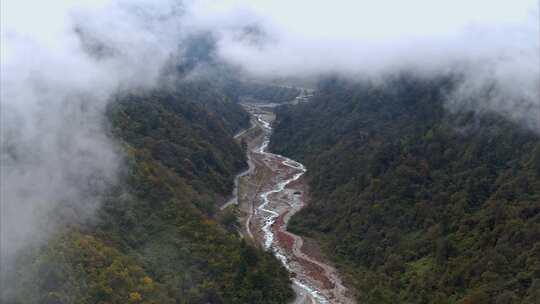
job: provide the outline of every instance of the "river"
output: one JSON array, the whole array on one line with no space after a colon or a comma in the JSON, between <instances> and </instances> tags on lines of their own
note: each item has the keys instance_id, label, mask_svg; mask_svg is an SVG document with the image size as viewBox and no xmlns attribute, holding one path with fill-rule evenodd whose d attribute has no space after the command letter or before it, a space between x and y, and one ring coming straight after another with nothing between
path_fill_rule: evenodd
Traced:
<instances>
[{"instance_id":1,"label":"river","mask_svg":"<svg viewBox=\"0 0 540 304\"><path fill-rule=\"evenodd\" d=\"M303 177L307 170L303 164L284 156L272 153L267 150L272 132L272 123L274 118L273 109L276 104L244 104L245 109L252 115L252 122L256 125L238 136L238 140L244 140L248 146L248 158L250 166L248 170L238 175L235 183L234 202L229 201L227 205L236 204L243 212L242 221L243 225L242 232L245 238L250 239L275 255L291 274L294 289L296 293L295 304L314 303L324 304L329 303L344 304L355 303L349 291L343 284L336 269L323 256L314 242L303 238L287 231L288 220L303 207L307 199L307 189Z\"/></svg>"}]
</instances>

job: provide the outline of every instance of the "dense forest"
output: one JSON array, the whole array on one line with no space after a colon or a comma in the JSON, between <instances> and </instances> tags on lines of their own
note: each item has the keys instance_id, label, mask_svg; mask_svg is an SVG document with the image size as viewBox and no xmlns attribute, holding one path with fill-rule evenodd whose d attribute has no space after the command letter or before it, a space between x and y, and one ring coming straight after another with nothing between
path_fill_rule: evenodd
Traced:
<instances>
[{"instance_id":1,"label":"dense forest","mask_svg":"<svg viewBox=\"0 0 540 304\"><path fill-rule=\"evenodd\" d=\"M112 186L105 196L96 216L87 223L69 226L59 232L43 246L29 250L19 257L18 270L13 303L48 303L53 304L90 303L286 303L293 295L287 272L271 254L247 244L237 235L235 217L215 213L217 204L229 196L233 186L233 176L246 166L244 152L232 137L233 133L249 124L249 117L229 96L207 82L197 81L182 81L171 88L121 95L110 106L107 114L112 136L119 141L125 164L117 185ZM51 221L61 222L66 210L51 215Z\"/></svg>"},{"instance_id":2,"label":"dense forest","mask_svg":"<svg viewBox=\"0 0 540 304\"><path fill-rule=\"evenodd\" d=\"M290 224L290 230L320 240L328 256L333 258L346 278L356 288L358 303L465 303L484 304L537 303L540 296L540 136L488 111L475 111L470 107L449 109L445 102L457 81L455 77L444 77L428 80L404 74L377 83L355 82L332 78L321 81L316 95L310 103L282 107L278 110L271 150L306 163L311 194L309 205L293 217Z\"/></svg>"}]
</instances>

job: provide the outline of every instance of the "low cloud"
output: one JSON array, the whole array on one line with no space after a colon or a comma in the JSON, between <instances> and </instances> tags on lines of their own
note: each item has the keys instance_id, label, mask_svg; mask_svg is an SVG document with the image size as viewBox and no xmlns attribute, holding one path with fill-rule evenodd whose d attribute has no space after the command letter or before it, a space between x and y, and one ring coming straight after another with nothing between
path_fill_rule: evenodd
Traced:
<instances>
[{"instance_id":1,"label":"low cloud","mask_svg":"<svg viewBox=\"0 0 540 304\"><path fill-rule=\"evenodd\" d=\"M453 108L473 101L474 108L494 111L533 128L535 119L531 110L540 107L540 27L539 2L534 0L500 1L477 0L437 1L420 0L402 1L384 0L298 1L230 1L230 7L224 6L214 9L231 16L239 7L260 17L260 25L271 39L268 44L251 44L226 32L222 34L219 44L219 54L229 62L235 63L254 75L269 77L311 77L328 74L338 74L354 78L383 78L401 71L412 71L427 77L442 74L457 74L463 79L447 104Z\"/></svg>"},{"instance_id":2,"label":"low cloud","mask_svg":"<svg viewBox=\"0 0 540 304\"><path fill-rule=\"evenodd\" d=\"M18 253L29 245L42 243L60 227L90 219L100 204L104 191L116 182L116 175L122 161L117 144L107 135L106 108L114 95L120 92L150 88L156 85L164 66L181 56L180 39L183 35L179 20L182 8L173 1L47 1L11 0L2 2L1 119L0 179L1 225L1 269L4 276Z\"/></svg>"}]
</instances>

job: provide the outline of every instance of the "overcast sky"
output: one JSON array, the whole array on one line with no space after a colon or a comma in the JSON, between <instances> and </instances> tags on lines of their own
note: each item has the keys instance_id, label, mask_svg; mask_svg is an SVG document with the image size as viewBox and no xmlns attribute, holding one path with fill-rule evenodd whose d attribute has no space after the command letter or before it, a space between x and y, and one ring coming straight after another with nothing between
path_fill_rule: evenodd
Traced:
<instances>
[{"instance_id":1,"label":"overcast sky","mask_svg":"<svg viewBox=\"0 0 540 304\"><path fill-rule=\"evenodd\" d=\"M492 57L528 52L527 56L538 50L538 5L536 0L453 0L411 0L407 1L385 0L370 1L362 0L315 1L303 0L292 1L280 0L261 0L257 1L239 0L211 1L197 1L193 6L193 15L212 26L224 16L232 16L232 20L248 19L249 12L259 17L259 21L276 42L262 50L226 40L222 41L222 55L257 72L263 73L273 70L277 73L301 71L323 72L332 69L356 71L387 67L408 61L423 65L451 57Z\"/></svg>"},{"instance_id":2,"label":"overcast sky","mask_svg":"<svg viewBox=\"0 0 540 304\"><path fill-rule=\"evenodd\" d=\"M276 73L293 73L301 67L309 72L324 72L333 66L337 69L349 70L370 69L362 65L370 64L377 68L396 64L395 59L402 61L425 61L429 64L442 59L437 56L502 56L500 52L525 52L538 49L538 0L532 0L371 0L294 0L185 0L191 22L182 23L187 27L206 27L212 30L225 31L228 25L238 25L257 22L276 42L263 50L240 44L236 41L228 41L227 32L223 33L221 53L225 58L243 65L258 73L267 73L271 70ZM106 0L60 0L42 1L22 0L12 1L2 1L2 23L3 38L10 33L18 32L53 48L64 47L66 31L72 30L70 17L74 12L106 7L111 8L116 4L137 3L147 6L169 6L176 1L166 0L149 1L145 0L122 1ZM2 44L4 57L10 55L9 44ZM322 56L326 64L321 63Z\"/></svg>"}]
</instances>

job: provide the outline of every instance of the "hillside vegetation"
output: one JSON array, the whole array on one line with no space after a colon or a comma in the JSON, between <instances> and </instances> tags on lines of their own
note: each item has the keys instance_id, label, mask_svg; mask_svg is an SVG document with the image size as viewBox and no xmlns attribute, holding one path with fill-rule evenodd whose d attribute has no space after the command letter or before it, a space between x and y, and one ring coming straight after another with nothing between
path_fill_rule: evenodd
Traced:
<instances>
[{"instance_id":1,"label":"hillside vegetation","mask_svg":"<svg viewBox=\"0 0 540 304\"><path fill-rule=\"evenodd\" d=\"M307 164L311 198L309 205L291 219L290 229L295 232L314 237L322 242L326 251L357 290L359 303L470 303L478 304L536 303L540 297L540 137L496 115L455 109L449 111L443 103L454 82L451 77L428 80L403 75L387 80L384 84L354 83L337 79L328 79L320 83L318 94L307 104L282 107L278 110L271 150Z\"/></svg>"},{"instance_id":2,"label":"hillside vegetation","mask_svg":"<svg viewBox=\"0 0 540 304\"><path fill-rule=\"evenodd\" d=\"M232 190L234 174L246 167L244 152L232 138L234 132L248 125L249 117L231 100L206 83L187 82L172 90L159 90L120 97L110 108L108 114L112 134L119 142L125 161L119 184L111 188L104 198L104 202L91 222L80 225L73 225L61 231L45 245L27 252L20 257L16 290L13 303L89 304L98 303L202 303L285 303L293 296L287 272L271 254L255 248L241 240L229 220L226 226L222 217L215 214L216 207ZM51 221L61 221L64 212L51 215Z\"/></svg>"}]
</instances>

